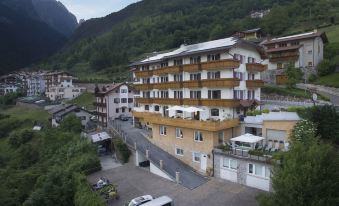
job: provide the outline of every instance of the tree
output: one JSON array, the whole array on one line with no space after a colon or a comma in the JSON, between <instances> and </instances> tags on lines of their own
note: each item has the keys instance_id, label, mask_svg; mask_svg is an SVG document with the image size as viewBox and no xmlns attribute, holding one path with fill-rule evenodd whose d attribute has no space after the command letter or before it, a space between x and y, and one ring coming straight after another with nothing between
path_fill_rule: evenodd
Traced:
<instances>
[{"instance_id":1,"label":"tree","mask_svg":"<svg viewBox=\"0 0 339 206\"><path fill-rule=\"evenodd\" d=\"M294 88L297 82L299 82L302 76L302 71L299 69L295 68L293 64L290 64L286 69L284 72L285 76L286 74L288 78L287 82L287 86L290 88Z\"/></svg>"},{"instance_id":2,"label":"tree","mask_svg":"<svg viewBox=\"0 0 339 206\"><path fill-rule=\"evenodd\" d=\"M68 116L62 121L62 123L60 125L61 130L69 132L80 133L82 129L81 121L80 120L77 116L73 114Z\"/></svg>"},{"instance_id":3,"label":"tree","mask_svg":"<svg viewBox=\"0 0 339 206\"><path fill-rule=\"evenodd\" d=\"M318 66L318 72L319 76L325 76L330 74L334 72L335 68L335 67L331 62L330 60L326 59L325 59L321 61Z\"/></svg>"},{"instance_id":4,"label":"tree","mask_svg":"<svg viewBox=\"0 0 339 206\"><path fill-rule=\"evenodd\" d=\"M329 105L326 105L322 106L316 106L308 108L306 108L304 112L301 113L301 116L306 119L313 122L316 126L316 135L326 140L330 140L338 144L339 144L339 115L334 106Z\"/></svg>"},{"instance_id":5,"label":"tree","mask_svg":"<svg viewBox=\"0 0 339 206\"><path fill-rule=\"evenodd\" d=\"M290 151L286 152L283 156L283 163L280 165L278 164L274 166L273 171L272 184L274 192L257 198L261 206L283 206L287 205L292 206L308 206L312 205L316 206L334 206L339 205L338 191L339 189L339 157L337 152L333 147L328 144L318 144L317 138L313 138L309 145L307 146L300 142L293 144Z\"/></svg>"}]
</instances>

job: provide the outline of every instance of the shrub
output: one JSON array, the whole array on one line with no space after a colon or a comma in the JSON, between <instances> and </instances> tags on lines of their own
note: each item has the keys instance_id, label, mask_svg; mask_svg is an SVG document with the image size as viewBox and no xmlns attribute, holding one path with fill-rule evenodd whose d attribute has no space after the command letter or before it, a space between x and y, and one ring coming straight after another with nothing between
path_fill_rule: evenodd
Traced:
<instances>
[{"instance_id":1,"label":"shrub","mask_svg":"<svg viewBox=\"0 0 339 206\"><path fill-rule=\"evenodd\" d=\"M313 74L311 74L308 78L308 82L312 83L316 81L317 79L317 75Z\"/></svg>"},{"instance_id":2,"label":"shrub","mask_svg":"<svg viewBox=\"0 0 339 206\"><path fill-rule=\"evenodd\" d=\"M228 145L218 145L217 148L220 149L225 152L226 151L230 151L231 149L232 148Z\"/></svg>"},{"instance_id":3,"label":"shrub","mask_svg":"<svg viewBox=\"0 0 339 206\"><path fill-rule=\"evenodd\" d=\"M335 68L331 63L330 60L326 59L325 59L319 63L318 68L318 72L319 76L325 76L330 74L334 72Z\"/></svg>"},{"instance_id":4,"label":"shrub","mask_svg":"<svg viewBox=\"0 0 339 206\"><path fill-rule=\"evenodd\" d=\"M288 107L287 110L289 112L295 112L299 114L303 113L305 110L305 108L304 107L290 106L292 107Z\"/></svg>"},{"instance_id":5,"label":"shrub","mask_svg":"<svg viewBox=\"0 0 339 206\"><path fill-rule=\"evenodd\" d=\"M268 113L271 111L268 109L263 109L262 112L263 113L267 114Z\"/></svg>"},{"instance_id":6,"label":"shrub","mask_svg":"<svg viewBox=\"0 0 339 206\"><path fill-rule=\"evenodd\" d=\"M310 142L315 136L316 138L316 126L313 122L306 120L302 120L298 122L297 123L294 127L291 133L290 138L293 142L301 142L304 144L306 144Z\"/></svg>"},{"instance_id":7,"label":"shrub","mask_svg":"<svg viewBox=\"0 0 339 206\"><path fill-rule=\"evenodd\" d=\"M117 153L117 157L124 163L127 163L131 154L131 152L127 146L123 141L119 139L115 139L114 141L114 145L116 153Z\"/></svg>"}]
</instances>

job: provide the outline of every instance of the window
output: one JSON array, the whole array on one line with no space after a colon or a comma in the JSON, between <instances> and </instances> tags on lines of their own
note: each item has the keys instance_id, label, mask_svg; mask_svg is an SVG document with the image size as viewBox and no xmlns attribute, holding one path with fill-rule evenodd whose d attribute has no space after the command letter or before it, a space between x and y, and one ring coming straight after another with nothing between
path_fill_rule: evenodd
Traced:
<instances>
[{"instance_id":1,"label":"window","mask_svg":"<svg viewBox=\"0 0 339 206\"><path fill-rule=\"evenodd\" d=\"M119 113L119 109L117 107L116 112L117 113Z\"/></svg>"},{"instance_id":2,"label":"window","mask_svg":"<svg viewBox=\"0 0 339 206\"><path fill-rule=\"evenodd\" d=\"M128 93L128 89L121 89L120 92L123 93Z\"/></svg>"},{"instance_id":3,"label":"window","mask_svg":"<svg viewBox=\"0 0 339 206\"><path fill-rule=\"evenodd\" d=\"M183 133L181 128L176 128L176 138L178 138L182 139L183 137Z\"/></svg>"},{"instance_id":4,"label":"window","mask_svg":"<svg viewBox=\"0 0 339 206\"><path fill-rule=\"evenodd\" d=\"M278 47L287 47L287 43L285 42L277 44L280 46Z\"/></svg>"},{"instance_id":5,"label":"window","mask_svg":"<svg viewBox=\"0 0 339 206\"><path fill-rule=\"evenodd\" d=\"M203 140L203 135L201 131L195 131L194 134L194 140L200 142L204 141Z\"/></svg>"},{"instance_id":6,"label":"window","mask_svg":"<svg viewBox=\"0 0 339 206\"><path fill-rule=\"evenodd\" d=\"M174 91L174 98L177 99L182 99L183 97L183 92L181 91Z\"/></svg>"},{"instance_id":7,"label":"window","mask_svg":"<svg viewBox=\"0 0 339 206\"><path fill-rule=\"evenodd\" d=\"M161 91L160 94L161 94L161 98L169 98L169 92L167 91Z\"/></svg>"},{"instance_id":8,"label":"window","mask_svg":"<svg viewBox=\"0 0 339 206\"><path fill-rule=\"evenodd\" d=\"M220 79L220 71L215 71L217 72L208 72L207 75L207 79Z\"/></svg>"},{"instance_id":9,"label":"window","mask_svg":"<svg viewBox=\"0 0 339 206\"><path fill-rule=\"evenodd\" d=\"M234 54L233 57L234 60L239 60L241 64L242 63L245 63L245 56L243 55L238 54Z\"/></svg>"},{"instance_id":10,"label":"window","mask_svg":"<svg viewBox=\"0 0 339 206\"><path fill-rule=\"evenodd\" d=\"M174 61L174 65L182 65L183 63L183 59L175 59Z\"/></svg>"},{"instance_id":11,"label":"window","mask_svg":"<svg viewBox=\"0 0 339 206\"><path fill-rule=\"evenodd\" d=\"M237 168L237 160L232 159L228 158L224 158L223 161L223 167L226 168L234 170L238 169Z\"/></svg>"},{"instance_id":12,"label":"window","mask_svg":"<svg viewBox=\"0 0 339 206\"><path fill-rule=\"evenodd\" d=\"M125 113L125 107L122 108L122 113Z\"/></svg>"},{"instance_id":13,"label":"window","mask_svg":"<svg viewBox=\"0 0 339 206\"><path fill-rule=\"evenodd\" d=\"M199 56L195 56L197 57L190 57L190 64L196 64L201 62L201 57Z\"/></svg>"},{"instance_id":14,"label":"window","mask_svg":"<svg viewBox=\"0 0 339 206\"><path fill-rule=\"evenodd\" d=\"M250 174L261 177L269 178L270 176L270 168L267 166L262 165L258 164L249 163L248 166L248 174Z\"/></svg>"},{"instance_id":15,"label":"window","mask_svg":"<svg viewBox=\"0 0 339 206\"><path fill-rule=\"evenodd\" d=\"M255 80L255 74L253 73L248 73L248 80Z\"/></svg>"},{"instance_id":16,"label":"window","mask_svg":"<svg viewBox=\"0 0 339 206\"><path fill-rule=\"evenodd\" d=\"M196 152L191 153L193 154L193 162L200 162L201 160L201 154Z\"/></svg>"},{"instance_id":17,"label":"window","mask_svg":"<svg viewBox=\"0 0 339 206\"><path fill-rule=\"evenodd\" d=\"M160 126L160 135L165 136L167 135L167 128L164 126Z\"/></svg>"},{"instance_id":18,"label":"window","mask_svg":"<svg viewBox=\"0 0 339 206\"><path fill-rule=\"evenodd\" d=\"M164 83L162 82L168 82L168 76L164 76L160 77L160 82Z\"/></svg>"},{"instance_id":19,"label":"window","mask_svg":"<svg viewBox=\"0 0 339 206\"><path fill-rule=\"evenodd\" d=\"M312 54L314 52L312 50L308 50L308 54Z\"/></svg>"},{"instance_id":20,"label":"window","mask_svg":"<svg viewBox=\"0 0 339 206\"><path fill-rule=\"evenodd\" d=\"M221 99L221 90L208 90L208 99Z\"/></svg>"},{"instance_id":21,"label":"window","mask_svg":"<svg viewBox=\"0 0 339 206\"><path fill-rule=\"evenodd\" d=\"M208 63L210 61L216 61L220 60L220 54L209 54L211 55L207 55L207 59Z\"/></svg>"},{"instance_id":22,"label":"window","mask_svg":"<svg viewBox=\"0 0 339 206\"><path fill-rule=\"evenodd\" d=\"M121 101L121 103L127 103L127 98L122 98Z\"/></svg>"},{"instance_id":23,"label":"window","mask_svg":"<svg viewBox=\"0 0 339 206\"><path fill-rule=\"evenodd\" d=\"M277 63L277 69L283 69L283 63Z\"/></svg>"},{"instance_id":24,"label":"window","mask_svg":"<svg viewBox=\"0 0 339 206\"><path fill-rule=\"evenodd\" d=\"M180 148L176 148L176 155L180 156L184 156L184 150Z\"/></svg>"},{"instance_id":25,"label":"window","mask_svg":"<svg viewBox=\"0 0 339 206\"><path fill-rule=\"evenodd\" d=\"M248 63L255 63L255 58L252 57L248 57Z\"/></svg>"},{"instance_id":26,"label":"window","mask_svg":"<svg viewBox=\"0 0 339 206\"><path fill-rule=\"evenodd\" d=\"M248 93L248 99L250 100L255 99L255 90L249 90Z\"/></svg>"},{"instance_id":27,"label":"window","mask_svg":"<svg viewBox=\"0 0 339 206\"><path fill-rule=\"evenodd\" d=\"M150 78L143 78L142 81L143 84L149 84L150 82Z\"/></svg>"},{"instance_id":28,"label":"window","mask_svg":"<svg viewBox=\"0 0 339 206\"><path fill-rule=\"evenodd\" d=\"M155 105L154 108L155 111L160 111L160 109L159 105Z\"/></svg>"},{"instance_id":29,"label":"window","mask_svg":"<svg viewBox=\"0 0 339 206\"><path fill-rule=\"evenodd\" d=\"M147 92L143 92L143 97L146 98L150 98L150 92L148 90Z\"/></svg>"},{"instance_id":30,"label":"window","mask_svg":"<svg viewBox=\"0 0 339 206\"><path fill-rule=\"evenodd\" d=\"M183 81L183 75L181 74L175 74L174 77L174 81L178 82L179 81Z\"/></svg>"},{"instance_id":31,"label":"window","mask_svg":"<svg viewBox=\"0 0 339 206\"><path fill-rule=\"evenodd\" d=\"M193 73L195 74L190 74L190 80L201 80L201 74L199 73Z\"/></svg>"},{"instance_id":32,"label":"window","mask_svg":"<svg viewBox=\"0 0 339 206\"><path fill-rule=\"evenodd\" d=\"M145 110L148 111L149 111L149 105L145 105Z\"/></svg>"},{"instance_id":33,"label":"window","mask_svg":"<svg viewBox=\"0 0 339 206\"><path fill-rule=\"evenodd\" d=\"M166 61L167 62L162 62L161 64L161 68L166 67L168 67L168 62Z\"/></svg>"},{"instance_id":34,"label":"window","mask_svg":"<svg viewBox=\"0 0 339 206\"><path fill-rule=\"evenodd\" d=\"M128 98L128 103L133 103L133 98Z\"/></svg>"},{"instance_id":35,"label":"window","mask_svg":"<svg viewBox=\"0 0 339 206\"><path fill-rule=\"evenodd\" d=\"M219 109L211 109L211 116L219 116Z\"/></svg>"},{"instance_id":36,"label":"window","mask_svg":"<svg viewBox=\"0 0 339 206\"><path fill-rule=\"evenodd\" d=\"M234 90L234 99L244 99L244 97L245 91L243 90Z\"/></svg>"},{"instance_id":37,"label":"window","mask_svg":"<svg viewBox=\"0 0 339 206\"><path fill-rule=\"evenodd\" d=\"M233 77L236 78L240 79L241 81L244 80L244 76L242 72L235 72L234 70L233 75Z\"/></svg>"},{"instance_id":38,"label":"window","mask_svg":"<svg viewBox=\"0 0 339 206\"><path fill-rule=\"evenodd\" d=\"M190 91L190 98L193 99L200 99L201 97L201 91Z\"/></svg>"},{"instance_id":39,"label":"window","mask_svg":"<svg viewBox=\"0 0 339 206\"><path fill-rule=\"evenodd\" d=\"M299 42L297 41L293 41L295 42L291 42L291 44L292 46L299 45Z\"/></svg>"},{"instance_id":40,"label":"window","mask_svg":"<svg viewBox=\"0 0 339 206\"><path fill-rule=\"evenodd\" d=\"M312 62L308 62L308 66L311 67L313 66L313 63Z\"/></svg>"},{"instance_id":41,"label":"window","mask_svg":"<svg viewBox=\"0 0 339 206\"><path fill-rule=\"evenodd\" d=\"M132 110L132 108L129 108L129 112L133 111Z\"/></svg>"}]
</instances>

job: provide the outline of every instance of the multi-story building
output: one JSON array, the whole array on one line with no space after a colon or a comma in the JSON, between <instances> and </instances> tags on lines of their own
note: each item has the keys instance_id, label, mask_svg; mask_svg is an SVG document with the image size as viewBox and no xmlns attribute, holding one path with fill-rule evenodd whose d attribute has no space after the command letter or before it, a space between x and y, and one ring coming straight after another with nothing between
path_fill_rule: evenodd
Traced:
<instances>
[{"instance_id":1,"label":"multi-story building","mask_svg":"<svg viewBox=\"0 0 339 206\"><path fill-rule=\"evenodd\" d=\"M81 87L77 87L73 85L73 79L77 79L70 74L71 73L65 72L52 72L44 75L46 91L45 93L48 98L52 101L54 101L62 99L72 99L80 95L81 94L86 91L86 88Z\"/></svg>"},{"instance_id":2,"label":"multi-story building","mask_svg":"<svg viewBox=\"0 0 339 206\"><path fill-rule=\"evenodd\" d=\"M134 121L136 125L148 126L152 132L150 141L203 174L212 169L213 156L212 151L214 147L227 141L240 131L239 122L239 117L244 114L245 110L249 107L255 106L260 99L260 89L263 85L261 78L261 72L265 70L266 66L262 64L262 50L260 46L232 37L223 39L191 45L183 45L179 48L170 52L158 54L131 65L135 81L135 88L140 91L140 97L136 98L137 104L133 111Z\"/></svg>"},{"instance_id":3,"label":"multi-story building","mask_svg":"<svg viewBox=\"0 0 339 206\"><path fill-rule=\"evenodd\" d=\"M28 74L26 78L27 86L27 96L39 96L45 93L45 84L44 73L37 73L33 72L35 73Z\"/></svg>"},{"instance_id":4,"label":"multi-story building","mask_svg":"<svg viewBox=\"0 0 339 206\"><path fill-rule=\"evenodd\" d=\"M328 41L325 33L323 32L314 31L311 32L276 38L266 40L261 43L265 48L265 50L268 56L268 70L264 76L264 80L270 82L274 82L278 84L282 84L286 82L287 78L283 73L283 69L292 64L296 68L300 68L305 73L305 77L307 77L311 74L316 72L316 68L319 63L323 60L324 46Z\"/></svg>"},{"instance_id":5,"label":"multi-story building","mask_svg":"<svg viewBox=\"0 0 339 206\"><path fill-rule=\"evenodd\" d=\"M93 103L96 107L96 114L98 122L101 126L106 127L109 120L113 120L123 114L126 117L132 117L132 109L134 105L134 97L137 93L133 88L124 83L118 83L120 84L115 84L104 86L101 89L97 87L95 92L96 100L97 101Z\"/></svg>"},{"instance_id":6,"label":"multi-story building","mask_svg":"<svg viewBox=\"0 0 339 206\"><path fill-rule=\"evenodd\" d=\"M8 84L0 83L0 96L1 96L11 93L17 92L19 90L18 86L17 86L14 84Z\"/></svg>"}]
</instances>

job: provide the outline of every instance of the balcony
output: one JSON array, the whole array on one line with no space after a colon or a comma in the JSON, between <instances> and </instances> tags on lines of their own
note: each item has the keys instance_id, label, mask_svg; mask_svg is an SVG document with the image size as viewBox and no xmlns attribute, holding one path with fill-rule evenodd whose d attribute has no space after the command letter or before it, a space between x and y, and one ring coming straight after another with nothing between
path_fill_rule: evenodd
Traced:
<instances>
[{"instance_id":1,"label":"balcony","mask_svg":"<svg viewBox=\"0 0 339 206\"><path fill-rule=\"evenodd\" d=\"M159 76L169 74L177 74L183 71L182 66L170 66L172 67L167 67L154 70L153 71L153 75L157 75Z\"/></svg>"},{"instance_id":2,"label":"balcony","mask_svg":"<svg viewBox=\"0 0 339 206\"><path fill-rule=\"evenodd\" d=\"M205 62L201 63L201 66L202 70L212 70L227 69L231 69L238 68L240 65L240 61L231 59L224 59L226 60L213 61L209 62Z\"/></svg>"},{"instance_id":3,"label":"balcony","mask_svg":"<svg viewBox=\"0 0 339 206\"><path fill-rule=\"evenodd\" d=\"M132 115L136 118L140 118L149 120L150 119L154 117L157 117L162 115L159 113L143 112L132 111Z\"/></svg>"},{"instance_id":4,"label":"balcony","mask_svg":"<svg viewBox=\"0 0 339 206\"><path fill-rule=\"evenodd\" d=\"M246 66L246 70L249 72L262 72L266 70L267 69L267 65L265 65L258 63L247 63Z\"/></svg>"},{"instance_id":5,"label":"balcony","mask_svg":"<svg viewBox=\"0 0 339 206\"><path fill-rule=\"evenodd\" d=\"M97 107L106 107L106 103L94 102L93 105Z\"/></svg>"},{"instance_id":6,"label":"balcony","mask_svg":"<svg viewBox=\"0 0 339 206\"><path fill-rule=\"evenodd\" d=\"M181 88L182 86L181 82L164 82L162 83L158 83L152 84L153 89L158 89L162 90L167 89L174 89Z\"/></svg>"},{"instance_id":7,"label":"balcony","mask_svg":"<svg viewBox=\"0 0 339 206\"><path fill-rule=\"evenodd\" d=\"M153 103L153 99L149 98L147 98L137 97L136 100L137 103L146 104L152 104Z\"/></svg>"},{"instance_id":8,"label":"balcony","mask_svg":"<svg viewBox=\"0 0 339 206\"><path fill-rule=\"evenodd\" d=\"M202 87L231 87L236 87L240 85L240 80L235 78L225 78L221 79L211 79L201 80L201 83Z\"/></svg>"},{"instance_id":9,"label":"balcony","mask_svg":"<svg viewBox=\"0 0 339 206\"><path fill-rule=\"evenodd\" d=\"M264 86L264 81L262 80L247 80L246 83L246 87L253 88L260 88Z\"/></svg>"},{"instance_id":10,"label":"balcony","mask_svg":"<svg viewBox=\"0 0 339 206\"><path fill-rule=\"evenodd\" d=\"M149 77L153 75L153 70L148 70L144 71L136 71L134 72L136 77L139 78Z\"/></svg>"},{"instance_id":11,"label":"balcony","mask_svg":"<svg viewBox=\"0 0 339 206\"><path fill-rule=\"evenodd\" d=\"M294 60L292 61L296 61L299 57L299 53L297 52L288 52L284 53L274 54L269 55L269 61L272 62L289 61Z\"/></svg>"},{"instance_id":12,"label":"balcony","mask_svg":"<svg viewBox=\"0 0 339 206\"><path fill-rule=\"evenodd\" d=\"M188 65L183 65L183 71L186 72L197 72L202 70L201 65L202 64L186 64Z\"/></svg>"},{"instance_id":13,"label":"balcony","mask_svg":"<svg viewBox=\"0 0 339 206\"><path fill-rule=\"evenodd\" d=\"M185 128L215 132L218 131L231 128L236 127L240 124L238 119L234 119L221 121L213 121L209 120L205 121L186 119L179 118L175 118L156 116L152 116L152 118L148 119L152 124L163 125L176 127Z\"/></svg>"},{"instance_id":14,"label":"balcony","mask_svg":"<svg viewBox=\"0 0 339 206\"><path fill-rule=\"evenodd\" d=\"M240 102L239 100L229 99L184 99L183 101L183 105L200 106L217 107L238 107L240 106Z\"/></svg>"},{"instance_id":15,"label":"balcony","mask_svg":"<svg viewBox=\"0 0 339 206\"><path fill-rule=\"evenodd\" d=\"M182 103L182 99L166 98L154 98L153 101L154 104L170 105L181 105Z\"/></svg>"},{"instance_id":16,"label":"balcony","mask_svg":"<svg viewBox=\"0 0 339 206\"><path fill-rule=\"evenodd\" d=\"M152 85L148 83L143 83L145 84L134 84L134 88L138 90L152 90L153 89Z\"/></svg>"}]
</instances>

